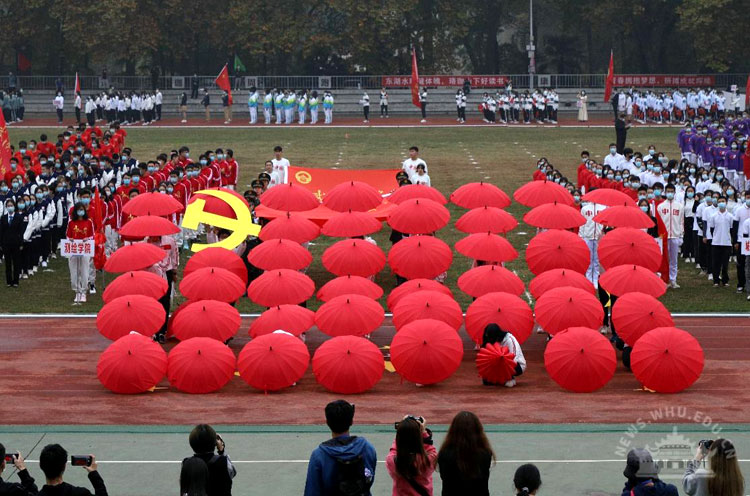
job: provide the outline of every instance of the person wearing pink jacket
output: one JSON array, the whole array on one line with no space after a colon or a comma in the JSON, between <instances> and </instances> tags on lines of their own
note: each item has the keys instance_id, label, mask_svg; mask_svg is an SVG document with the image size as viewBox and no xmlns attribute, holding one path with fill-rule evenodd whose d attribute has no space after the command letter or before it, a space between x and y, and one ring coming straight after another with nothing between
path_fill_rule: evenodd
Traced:
<instances>
[{"instance_id":1,"label":"person wearing pink jacket","mask_svg":"<svg viewBox=\"0 0 750 496\"><path fill-rule=\"evenodd\" d=\"M393 496L433 496L433 475L436 466L437 452L433 445L431 431L427 429L424 418L408 415L401 421L396 423L397 434L389 453L386 458L386 467L393 481Z\"/></svg>"}]
</instances>

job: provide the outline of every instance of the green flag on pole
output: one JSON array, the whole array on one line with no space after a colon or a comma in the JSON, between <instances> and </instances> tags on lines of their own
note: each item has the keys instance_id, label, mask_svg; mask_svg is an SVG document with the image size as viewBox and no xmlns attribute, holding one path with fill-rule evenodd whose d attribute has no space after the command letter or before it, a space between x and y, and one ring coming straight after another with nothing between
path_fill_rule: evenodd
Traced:
<instances>
[{"instance_id":1,"label":"green flag on pole","mask_svg":"<svg viewBox=\"0 0 750 496\"><path fill-rule=\"evenodd\" d=\"M246 72L246 69L244 65L238 56L235 53L234 60L234 71L237 72Z\"/></svg>"}]
</instances>

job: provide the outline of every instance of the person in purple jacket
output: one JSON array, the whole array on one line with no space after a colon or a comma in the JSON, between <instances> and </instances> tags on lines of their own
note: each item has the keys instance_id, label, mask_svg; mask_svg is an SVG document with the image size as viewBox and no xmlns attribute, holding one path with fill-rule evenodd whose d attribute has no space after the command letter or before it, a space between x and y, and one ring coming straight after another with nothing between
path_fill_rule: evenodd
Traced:
<instances>
[{"instance_id":1,"label":"person in purple jacket","mask_svg":"<svg viewBox=\"0 0 750 496\"><path fill-rule=\"evenodd\" d=\"M696 127L696 132L691 136L690 141L690 146L691 154L690 163L696 163L700 166L703 166L702 157L703 149L705 145L707 130L700 125Z\"/></svg>"}]
</instances>

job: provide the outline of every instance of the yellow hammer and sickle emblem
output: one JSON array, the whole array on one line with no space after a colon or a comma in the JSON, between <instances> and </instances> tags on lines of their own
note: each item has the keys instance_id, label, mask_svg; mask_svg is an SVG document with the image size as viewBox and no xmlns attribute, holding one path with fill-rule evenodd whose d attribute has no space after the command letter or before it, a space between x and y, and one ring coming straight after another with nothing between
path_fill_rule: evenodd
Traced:
<instances>
[{"instance_id":1,"label":"yellow hammer and sickle emblem","mask_svg":"<svg viewBox=\"0 0 750 496\"><path fill-rule=\"evenodd\" d=\"M201 223L232 231L231 235L219 242L208 244L195 243L190 247L194 253L210 247L220 247L232 250L242 243L248 235L258 236L261 227L253 223L250 210L241 200L232 194L225 191L215 190L202 190L195 193L215 197L220 199L229 205L235 213L236 219L230 218L204 211L206 201L200 197L186 207L181 227L196 230Z\"/></svg>"},{"instance_id":2,"label":"yellow hammer and sickle emblem","mask_svg":"<svg viewBox=\"0 0 750 496\"><path fill-rule=\"evenodd\" d=\"M295 175L295 177L299 183L304 184L308 184L311 182L312 178L310 173L306 171L298 171Z\"/></svg>"}]
</instances>

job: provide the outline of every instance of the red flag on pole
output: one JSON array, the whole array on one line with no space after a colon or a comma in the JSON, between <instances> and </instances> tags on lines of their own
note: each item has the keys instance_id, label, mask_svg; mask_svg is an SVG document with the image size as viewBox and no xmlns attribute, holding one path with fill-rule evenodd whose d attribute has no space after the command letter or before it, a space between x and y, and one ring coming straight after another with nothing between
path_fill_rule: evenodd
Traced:
<instances>
[{"instance_id":1,"label":"red flag on pole","mask_svg":"<svg viewBox=\"0 0 750 496\"><path fill-rule=\"evenodd\" d=\"M412 48L412 62L411 85L412 102L416 107L421 108L419 100L419 77L416 52L414 48Z\"/></svg>"},{"instance_id":2,"label":"red flag on pole","mask_svg":"<svg viewBox=\"0 0 750 496\"><path fill-rule=\"evenodd\" d=\"M75 87L74 94L80 93L81 89L81 87L78 72L76 72L75 79Z\"/></svg>"},{"instance_id":3,"label":"red flag on pole","mask_svg":"<svg viewBox=\"0 0 750 496\"><path fill-rule=\"evenodd\" d=\"M225 65L215 80L215 82L219 88L228 92L229 105L232 105L233 101L231 91L231 85L228 72L228 66L226 63Z\"/></svg>"},{"instance_id":4,"label":"red flag on pole","mask_svg":"<svg viewBox=\"0 0 750 496\"><path fill-rule=\"evenodd\" d=\"M18 54L17 61L18 70L21 72L26 72L31 69L31 62L23 53L19 52Z\"/></svg>"},{"instance_id":5,"label":"red flag on pole","mask_svg":"<svg viewBox=\"0 0 750 496\"><path fill-rule=\"evenodd\" d=\"M3 113L0 111L0 177L4 177L10 166L10 160L12 155L6 122Z\"/></svg>"},{"instance_id":6,"label":"red flag on pole","mask_svg":"<svg viewBox=\"0 0 750 496\"><path fill-rule=\"evenodd\" d=\"M608 68L608 72L606 78L606 82L604 98L604 103L609 102L612 92L614 80L614 71L613 54L612 50L610 54L610 59Z\"/></svg>"},{"instance_id":7,"label":"red flag on pole","mask_svg":"<svg viewBox=\"0 0 750 496\"><path fill-rule=\"evenodd\" d=\"M658 210L658 205L664 201L653 202L653 206L657 223L657 230L662 247L662 256L659 271L661 278L665 283L669 283L669 261L668 238L668 231L664 222Z\"/></svg>"},{"instance_id":8,"label":"red flag on pole","mask_svg":"<svg viewBox=\"0 0 750 496\"><path fill-rule=\"evenodd\" d=\"M746 111L750 110L750 76L749 74L746 85L745 102L745 107Z\"/></svg>"},{"instance_id":9,"label":"red flag on pole","mask_svg":"<svg viewBox=\"0 0 750 496\"><path fill-rule=\"evenodd\" d=\"M93 200L89 209L90 217L95 226L94 247L95 245L94 261L94 265L97 270L101 270L106 262L105 246L106 238L104 231L103 219L105 206L100 196L99 188L96 186Z\"/></svg>"}]
</instances>

